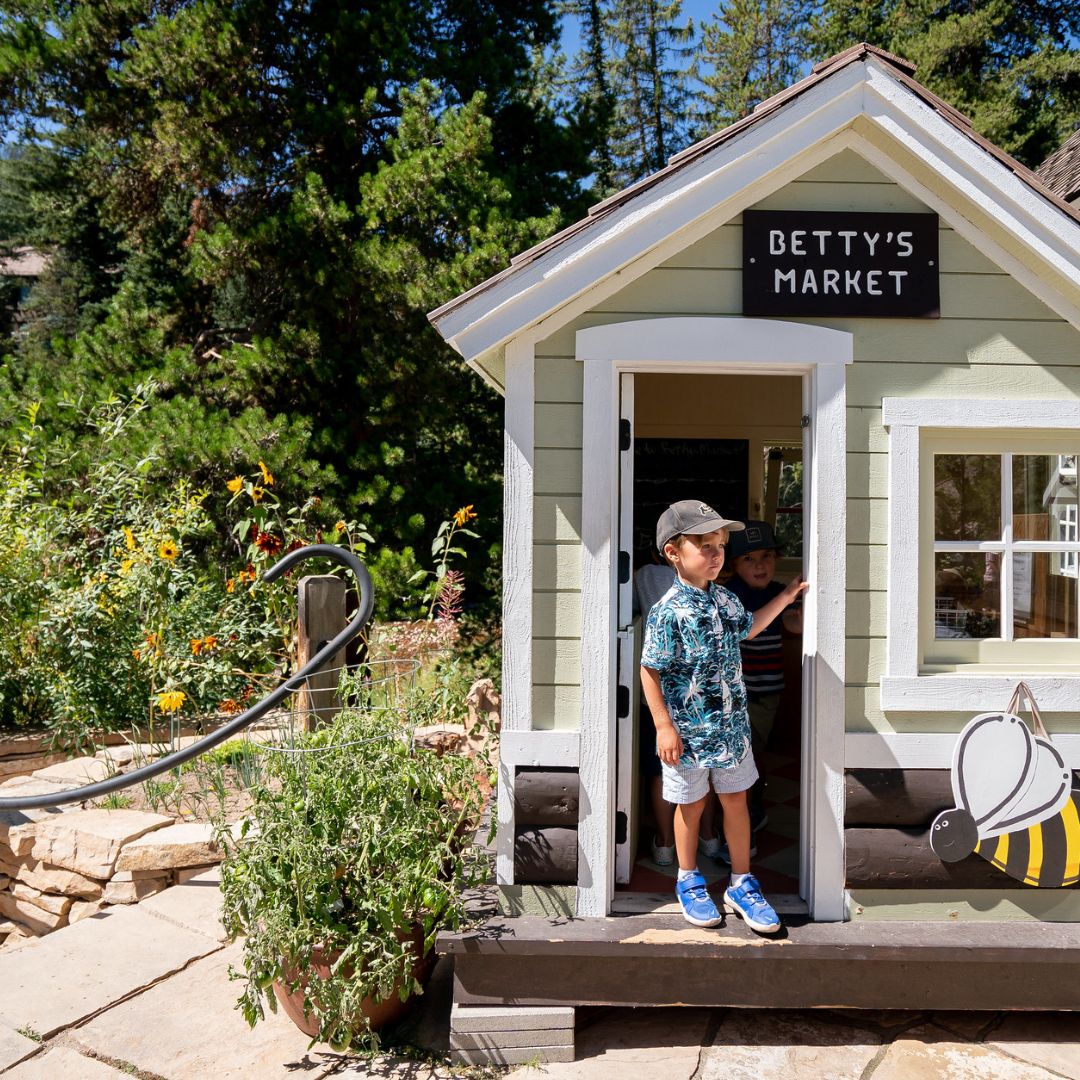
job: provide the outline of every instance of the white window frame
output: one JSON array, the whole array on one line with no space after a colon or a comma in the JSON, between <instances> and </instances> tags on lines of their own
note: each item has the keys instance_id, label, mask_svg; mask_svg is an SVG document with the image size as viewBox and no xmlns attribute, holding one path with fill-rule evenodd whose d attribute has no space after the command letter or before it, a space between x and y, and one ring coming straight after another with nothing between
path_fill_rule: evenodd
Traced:
<instances>
[{"instance_id":1,"label":"white window frame","mask_svg":"<svg viewBox=\"0 0 1080 1080\"><path fill-rule=\"evenodd\" d=\"M938 432L969 431L998 432L1004 430L1080 433L1080 401L908 398L883 398L882 407L883 424L889 430L889 527L888 531L886 667L880 685L882 710L927 711L982 710L1006 701L1017 680L1023 677L1045 711L1071 711L1080 706L1080 661L1073 670L1025 670L1020 664L1015 671L976 673L921 673L919 604L922 563L929 553L920 547L921 479L920 432L928 428Z\"/></svg>"}]
</instances>

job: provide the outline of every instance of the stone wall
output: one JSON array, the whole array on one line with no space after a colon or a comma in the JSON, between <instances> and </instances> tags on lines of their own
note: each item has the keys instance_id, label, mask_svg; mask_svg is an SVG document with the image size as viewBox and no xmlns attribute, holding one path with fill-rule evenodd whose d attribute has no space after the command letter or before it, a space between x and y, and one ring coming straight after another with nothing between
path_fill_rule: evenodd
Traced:
<instances>
[{"instance_id":1,"label":"stone wall","mask_svg":"<svg viewBox=\"0 0 1080 1080\"><path fill-rule=\"evenodd\" d=\"M74 804L49 810L11 811L0 813L0 950L12 948L97 913L106 905L135 903L219 862L223 855L209 824L180 822L169 816L127 809L103 809ZM0 797L48 793L102 780L116 771L115 752L105 751L97 757L77 758L45 765L27 774L11 776L0 785ZM22 763L35 763L36 754L17 754Z\"/></svg>"}]
</instances>

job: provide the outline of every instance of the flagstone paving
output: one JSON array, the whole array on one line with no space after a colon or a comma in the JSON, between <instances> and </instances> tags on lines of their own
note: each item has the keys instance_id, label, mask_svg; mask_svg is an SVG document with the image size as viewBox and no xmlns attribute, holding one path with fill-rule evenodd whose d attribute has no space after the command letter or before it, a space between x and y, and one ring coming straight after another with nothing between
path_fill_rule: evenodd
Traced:
<instances>
[{"instance_id":1,"label":"flagstone paving","mask_svg":"<svg viewBox=\"0 0 1080 1080\"><path fill-rule=\"evenodd\" d=\"M240 945L227 943L220 922L217 868L197 874L133 908L112 908L0 957L0 1074L4 1080L118 1080L187 1080L292 1077L314 1080L369 1077L433 1080L461 1075L446 1064L453 976L449 957L440 961L427 992L390 1041L420 1049L373 1058L340 1055L309 1042L281 1012L250 1029L234 1007L241 985L229 979L228 968L240 962ZM470 1072L523 1080L803 1080L1080 1080L1080 1015L832 1010L638 1009L578 1009L575 1062Z\"/></svg>"}]
</instances>

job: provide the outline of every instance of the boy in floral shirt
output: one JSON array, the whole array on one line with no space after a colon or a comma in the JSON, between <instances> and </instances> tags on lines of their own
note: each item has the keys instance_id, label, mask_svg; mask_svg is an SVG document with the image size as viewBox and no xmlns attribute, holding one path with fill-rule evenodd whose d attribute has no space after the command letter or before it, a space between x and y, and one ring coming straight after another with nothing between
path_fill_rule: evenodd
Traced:
<instances>
[{"instance_id":1,"label":"boy in floral shirt","mask_svg":"<svg viewBox=\"0 0 1080 1080\"><path fill-rule=\"evenodd\" d=\"M733 594L714 583L724 562L724 547L730 531L743 530L743 523L725 519L705 503L687 499L671 505L657 521L656 545L676 572L677 580L648 616L641 659L641 683L657 732L657 751L663 767L663 798L676 804L675 839L680 870L675 890L685 918L695 926L716 926L722 919L696 866L700 819L713 786L724 811L724 831L731 862L731 882L724 895L725 907L741 916L754 931L773 932L781 927L775 912L764 898L749 866L751 834L747 794L759 775L753 757L739 642L759 633L809 586L798 578L754 614L748 613Z\"/></svg>"}]
</instances>

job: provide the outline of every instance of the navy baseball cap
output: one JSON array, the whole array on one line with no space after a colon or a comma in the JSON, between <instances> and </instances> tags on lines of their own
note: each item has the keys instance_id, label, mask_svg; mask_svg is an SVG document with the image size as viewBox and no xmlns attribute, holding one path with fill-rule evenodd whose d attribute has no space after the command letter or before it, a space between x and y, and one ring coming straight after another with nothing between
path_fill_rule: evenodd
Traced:
<instances>
[{"instance_id":1,"label":"navy baseball cap","mask_svg":"<svg viewBox=\"0 0 1080 1080\"><path fill-rule=\"evenodd\" d=\"M777 541L772 527L768 522L761 520L747 520L745 524L745 530L730 539L727 548L727 554L729 558L735 558L759 550L773 549L779 554L782 550L782 546Z\"/></svg>"},{"instance_id":2,"label":"navy baseball cap","mask_svg":"<svg viewBox=\"0 0 1080 1080\"><path fill-rule=\"evenodd\" d=\"M683 500L670 505L658 519L656 530L656 544L658 551L663 552L664 545L675 536L686 534L693 535L700 535L726 528L731 532L743 530L745 526L742 522L725 518L707 504L696 500Z\"/></svg>"}]
</instances>

